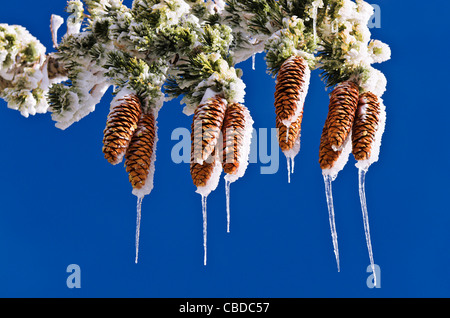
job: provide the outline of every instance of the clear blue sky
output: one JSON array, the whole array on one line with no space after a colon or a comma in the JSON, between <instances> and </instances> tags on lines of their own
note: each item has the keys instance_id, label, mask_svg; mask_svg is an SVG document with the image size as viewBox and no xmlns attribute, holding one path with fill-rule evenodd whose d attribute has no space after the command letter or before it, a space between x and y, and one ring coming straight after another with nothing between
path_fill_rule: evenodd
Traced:
<instances>
[{"instance_id":1,"label":"clear blue sky","mask_svg":"<svg viewBox=\"0 0 450 318\"><path fill-rule=\"evenodd\" d=\"M245 177L233 184L231 190L231 233L226 233L224 180L208 199L208 266L203 266L201 201L191 181L188 164L173 164L170 155L175 142L170 139L173 128L190 127L192 118L184 115L179 101L167 103L159 114L159 132L154 191L143 201L140 259L139 265L134 263L135 199L123 165L112 166L102 157L102 136L110 101L107 96L93 113L65 131L55 128L49 114L39 115L26 119L0 101L0 133L3 137L0 164L0 297L443 297L450 297L450 278L447 267L450 262L450 212L448 207L450 150L447 145L449 109L447 96L449 64L447 40L449 36L446 13L450 11L450 3L441 0L427 6L413 2L380 0L370 2L381 6L381 29L373 29L373 37L391 45L392 60L376 66L386 74L389 83L384 98L388 118L379 162L372 166L366 178L366 187L375 262L381 267L381 289L370 289L366 286L368 259L358 194L357 171L352 157L333 185L340 252L341 272L337 272L331 241L323 182L318 162L319 141L328 106L328 97L317 71L313 73L304 113L301 150L291 184L287 183L286 162L280 151L280 171L275 175L260 175L261 162L250 164ZM0 12L0 22L23 25L51 51L49 19L52 12L64 16L65 1L23 1L5 1ZM275 118L273 104L274 81L266 72L262 54L256 58L256 70L251 70L251 60L242 64L247 90L246 103L255 121L255 128L272 128ZM66 285L68 264L78 264L81 269L81 289L69 289Z\"/></svg>"}]
</instances>

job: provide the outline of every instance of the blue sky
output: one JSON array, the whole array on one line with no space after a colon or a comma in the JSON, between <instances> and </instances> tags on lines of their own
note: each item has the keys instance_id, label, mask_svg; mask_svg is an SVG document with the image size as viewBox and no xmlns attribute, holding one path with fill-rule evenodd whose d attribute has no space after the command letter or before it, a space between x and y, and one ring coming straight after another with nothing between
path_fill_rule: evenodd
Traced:
<instances>
[{"instance_id":1,"label":"blue sky","mask_svg":"<svg viewBox=\"0 0 450 318\"><path fill-rule=\"evenodd\" d=\"M365 179L375 262L381 267L381 289L371 289L366 286L368 259L358 194L357 171L352 158L333 184L341 267L341 272L337 272L331 241L323 181L318 162L319 141L328 106L328 97L317 71L313 72L303 120L301 152L296 159L295 172L288 185L285 159L280 151L280 168L277 174L260 174L261 163L251 163L245 176L231 186L231 233L226 233L225 192L223 179L215 192L208 197L208 266L203 266L201 201L191 181L188 164L175 164L171 159L171 150L177 141L171 140L172 131L179 127L189 128L192 118L184 115L178 100L165 104L158 117L159 135L154 190L143 202L139 264L134 264L135 199L123 165L112 166L102 157L102 139L110 98L106 96L94 113L64 131L55 128L49 114L37 115L26 119L0 101L0 133L3 137L0 166L0 297L450 297L450 276L446 270L450 260L450 212L447 204L450 152L447 146L449 109L446 94L448 90L448 26L444 15L450 8L447 1L435 1L434 6L385 0L371 2L381 7L381 29L372 29L373 37L389 44L392 50L392 60L376 66L387 75L388 87L383 97L387 110L387 123L379 162L371 167ZM52 12L64 16L65 1L24 1L2 3L0 22L23 25L51 51L49 19ZM254 128L273 128L275 117L273 105L274 80L266 74L264 58L261 53L256 59L256 70L251 70L251 60L241 64L247 89L246 102L255 122ZM77 263L81 270L81 289L68 289L66 267Z\"/></svg>"}]
</instances>

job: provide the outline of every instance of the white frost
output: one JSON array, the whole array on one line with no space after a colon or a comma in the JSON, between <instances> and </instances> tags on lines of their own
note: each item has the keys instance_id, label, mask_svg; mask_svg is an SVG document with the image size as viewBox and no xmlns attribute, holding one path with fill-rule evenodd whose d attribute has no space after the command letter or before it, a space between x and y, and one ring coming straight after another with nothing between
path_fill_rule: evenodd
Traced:
<instances>
[{"instance_id":1,"label":"white frost","mask_svg":"<svg viewBox=\"0 0 450 318\"><path fill-rule=\"evenodd\" d=\"M204 197L207 197L210 193L216 189L220 180L222 169L221 161L218 156L218 153L216 153L216 157L215 159L213 171L211 176L204 186L197 187L196 193L198 193Z\"/></svg>"},{"instance_id":2,"label":"white frost","mask_svg":"<svg viewBox=\"0 0 450 318\"><path fill-rule=\"evenodd\" d=\"M336 178L338 174L345 166L348 160L350 154L352 150L352 133L350 132L348 136L343 145L342 150L337 160L334 164L332 168L327 169L323 169L322 172L324 176L330 176L333 182Z\"/></svg>"},{"instance_id":3,"label":"white frost","mask_svg":"<svg viewBox=\"0 0 450 318\"><path fill-rule=\"evenodd\" d=\"M52 14L51 17L51 22L50 27L52 35L52 37L53 47L56 48L58 47L58 40L57 36L58 30L63 23L64 23L64 19L58 15Z\"/></svg>"}]
</instances>

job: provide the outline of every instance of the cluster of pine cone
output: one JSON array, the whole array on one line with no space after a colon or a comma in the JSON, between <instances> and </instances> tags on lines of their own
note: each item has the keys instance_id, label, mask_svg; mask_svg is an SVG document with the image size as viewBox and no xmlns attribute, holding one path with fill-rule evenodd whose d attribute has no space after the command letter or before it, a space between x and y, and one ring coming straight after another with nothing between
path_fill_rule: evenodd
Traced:
<instances>
[{"instance_id":1,"label":"cluster of pine cone","mask_svg":"<svg viewBox=\"0 0 450 318\"><path fill-rule=\"evenodd\" d=\"M191 137L192 141L190 172L195 186L200 187L206 186L212 175L217 160L221 160L223 171L228 174L235 174L238 170L240 163L242 150L244 143L244 132L248 110L244 105L237 103L228 104L221 96L217 95L198 106L194 114ZM112 107L108 116L103 141L103 152L107 160L114 165L120 163L124 156L126 169L129 175L129 179L134 189L141 189L145 184L149 174L152 163L156 132L156 123L154 114L144 112L139 97L131 93L120 99Z\"/></svg>"},{"instance_id":2,"label":"cluster of pine cone","mask_svg":"<svg viewBox=\"0 0 450 318\"><path fill-rule=\"evenodd\" d=\"M345 143L351 132L352 152L357 161L370 159L371 152L380 118L380 105L378 97L370 92L360 94L358 85L351 81L346 81L337 85L333 90L330 96L329 110L320 141L319 160L321 169L331 169L339 158ZM278 129L278 137L280 148L285 152L293 149L300 135L303 113L304 91L308 88L309 75L308 65L302 57L294 56L284 62L277 76L277 81L275 95L276 125ZM298 107L303 108L298 112ZM295 119L295 113L299 114Z\"/></svg>"},{"instance_id":3,"label":"cluster of pine cone","mask_svg":"<svg viewBox=\"0 0 450 318\"><path fill-rule=\"evenodd\" d=\"M223 171L228 174L235 174L239 167L244 138L247 108L239 103L228 104L226 100L218 94L202 103L195 109L191 131L191 160L190 171L195 187L205 187L213 174L218 159L221 163ZM346 81L337 85L331 93L328 114L321 136L319 155L319 161L321 169L331 169L338 159L347 140L351 134L352 152L356 160L366 160L370 157L380 117L380 104L377 96L369 92L360 94L358 85L351 81ZM152 162L156 132L156 123L154 114L144 112L138 95L130 94L119 100L112 108L108 116L103 141L103 151L106 159L112 164L119 164L125 155L125 164L133 189L140 189L145 185ZM279 147L286 153L295 148L299 143L303 113L303 105L309 83L309 68L307 63L301 56L294 56L285 61L278 72L275 95L276 126L278 130Z\"/></svg>"},{"instance_id":4,"label":"cluster of pine cone","mask_svg":"<svg viewBox=\"0 0 450 318\"><path fill-rule=\"evenodd\" d=\"M377 96L369 92L359 94L359 87L353 82L347 81L339 84L335 87L331 94L328 115L322 133L319 154L319 162L322 169L328 169L332 168L342 151L343 146L351 132L352 151L353 155L357 161L370 159L373 144L375 140L375 134L378 128L380 116L380 104Z\"/></svg>"},{"instance_id":5,"label":"cluster of pine cone","mask_svg":"<svg viewBox=\"0 0 450 318\"><path fill-rule=\"evenodd\" d=\"M152 163L156 132L156 122L154 114L150 112L146 113L143 111L142 104L138 96L134 94L130 94L118 100L116 104L112 107L108 116L103 141L103 152L106 158L111 164L115 165L121 162L124 156L126 169L129 175L129 179L134 189L141 189L146 183Z\"/></svg>"},{"instance_id":6,"label":"cluster of pine cone","mask_svg":"<svg viewBox=\"0 0 450 318\"><path fill-rule=\"evenodd\" d=\"M238 170L245 140L244 132L246 125L246 114L248 111L246 107L239 103L233 103L229 104L220 95L216 95L198 106L195 111L191 128L191 163L190 168L191 176L196 187L205 187L212 176L217 160L220 160L223 171L228 174L235 174Z\"/></svg>"}]
</instances>

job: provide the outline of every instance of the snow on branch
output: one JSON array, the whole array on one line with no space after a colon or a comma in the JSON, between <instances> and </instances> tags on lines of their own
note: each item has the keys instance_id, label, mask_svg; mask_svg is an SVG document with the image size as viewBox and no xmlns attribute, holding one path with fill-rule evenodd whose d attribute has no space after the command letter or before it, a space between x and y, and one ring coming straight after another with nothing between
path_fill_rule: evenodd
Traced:
<instances>
[{"instance_id":1,"label":"snow on branch","mask_svg":"<svg viewBox=\"0 0 450 318\"><path fill-rule=\"evenodd\" d=\"M389 46L377 40L372 40L367 24L373 12L372 6L361 0L305 0L301 1L247 0L214 1L210 0L135 0L130 9L119 0L84 0L85 8L80 0L72 0L67 3L67 31L58 44L56 34L62 18L54 18L55 29L52 35L57 51L48 55L44 46L21 26L0 25L0 96L7 101L8 107L19 110L24 116L50 111L59 128L65 129L94 110L108 88L114 84L116 92L125 87L134 91L153 108L159 109L165 100L182 95L186 113L191 115L209 89L219 93L230 102L244 102L245 86L241 79L242 71L235 66L258 53L266 52L267 71L275 76L283 63L292 56L302 56L312 69L318 69L329 87L349 79L358 83L362 91L371 91L380 97L385 90L386 80L383 74L371 66L391 58Z\"/></svg>"}]
</instances>

